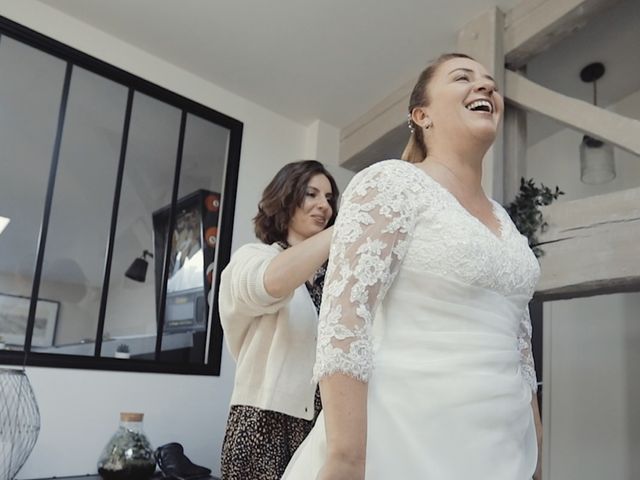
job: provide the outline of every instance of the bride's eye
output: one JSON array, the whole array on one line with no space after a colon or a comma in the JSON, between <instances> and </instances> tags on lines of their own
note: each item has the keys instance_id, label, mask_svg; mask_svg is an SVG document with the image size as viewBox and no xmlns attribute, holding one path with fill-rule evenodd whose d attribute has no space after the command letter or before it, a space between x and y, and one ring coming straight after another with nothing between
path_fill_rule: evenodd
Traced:
<instances>
[{"instance_id":1,"label":"bride's eye","mask_svg":"<svg viewBox=\"0 0 640 480\"><path fill-rule=\"evenodd\" d=\"M469 81L469 77L466 75L462 75L455 78L455 81Z\"/></svg>"}]
</instances>

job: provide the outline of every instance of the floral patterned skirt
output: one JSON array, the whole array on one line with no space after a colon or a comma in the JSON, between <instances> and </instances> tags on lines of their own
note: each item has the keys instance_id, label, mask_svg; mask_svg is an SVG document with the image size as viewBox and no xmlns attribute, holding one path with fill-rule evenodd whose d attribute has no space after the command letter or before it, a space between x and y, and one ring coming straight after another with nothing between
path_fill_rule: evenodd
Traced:
<instances>
[{"instance_id":1,"label":"floral patterned skirt","mask_svg":"<svg viewBox=\"0 0 640 480\"><path fill-rule=\"evenodd\" d=\"M319 413L322 409L319 390L317 388L315 398L315 412L313 420L306 420L281 413L244 405L233 405L230 409L222 451L221 468L222 480L280 480L293 454L311 430Z\"/></svg>"}]
</instances>

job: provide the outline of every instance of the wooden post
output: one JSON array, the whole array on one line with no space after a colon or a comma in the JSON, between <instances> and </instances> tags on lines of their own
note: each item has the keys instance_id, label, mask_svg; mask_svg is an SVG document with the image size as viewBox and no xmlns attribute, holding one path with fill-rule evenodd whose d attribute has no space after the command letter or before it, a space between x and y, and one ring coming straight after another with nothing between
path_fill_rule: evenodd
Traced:
<instances>
[{"instance_id":1,"label":"wooden post","mask_svg":"<svg viewBox=\"0 0 640 480\"><path fill-rule=\"evenodd\" d=\"M527 127L527 114L524 110L508 105L505 107L504 126L504 194L503 203L507 204L514 200L519 191L520 179L526 176Z\"/></svg>"},{"instance_id":2,"label":"wooden post","mask_svg":"<svg viewBox=\"0 0 640 480\"><path fill-rule=\"evenodd\" d=\"M469 55L485 66L501 88L504 83L504 55L503 48L504 14L500 9L494 7L470 22L459 32L457 48L459 52ZM503 151L503 130L501 125L493 146L486 154L483 165L483 177L482 181L485 192L499 202L503 202L504 196L503 185L504 171L503 164L504 160Z\"/></svg>"}]
</instances>

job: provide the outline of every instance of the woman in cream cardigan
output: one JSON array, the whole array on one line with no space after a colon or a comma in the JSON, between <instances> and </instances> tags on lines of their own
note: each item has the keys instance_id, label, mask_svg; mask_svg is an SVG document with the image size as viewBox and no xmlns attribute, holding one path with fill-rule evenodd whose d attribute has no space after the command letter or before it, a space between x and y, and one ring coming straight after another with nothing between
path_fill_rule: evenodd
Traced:
<instances>
[{"instance_id":1,"label":"woman in cream cardigan","mask_svg":"<svg viewBox=\"0 0 640 480\"><path fill-rule=\"evenodd\" d=\"M222 449L222 480L279 480L295 450L310 431L321 408L318 387L311 381L315 355L318 315L324 280L324 265L328 257L332 226L336 216L338 191L335 180L318 161L302 161L286 164L264 190L254 222L256 235L261 242L245 245L236 251L221 277L219 300L220 317L227 345L236 362L236 373L225 437Z\"/></svg>"}]
</instances>

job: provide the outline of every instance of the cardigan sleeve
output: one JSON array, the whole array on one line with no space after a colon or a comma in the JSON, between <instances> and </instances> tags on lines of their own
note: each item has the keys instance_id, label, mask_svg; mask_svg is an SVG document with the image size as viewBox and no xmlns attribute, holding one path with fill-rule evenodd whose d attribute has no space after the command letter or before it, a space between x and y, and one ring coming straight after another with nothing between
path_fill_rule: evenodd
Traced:
<instances>
[{"instance_id":1,"label":"cardigan sleeve","mask_svg":"<svg viewBox=\"0 0 640 480\"><path fill-rule=\"evenodd\" d=\"M245 334L252 322L258 320L265 315L274 314L287 305L293 296L293 292L281 298L272 297L266 290L264 283L264 274L272 259L280 253L279 248L275 246L255 243L246 245L238 249L221 275L218 305L221 322L229 348L235 357L238 353Z\"/></svg>"}]
</instances>

